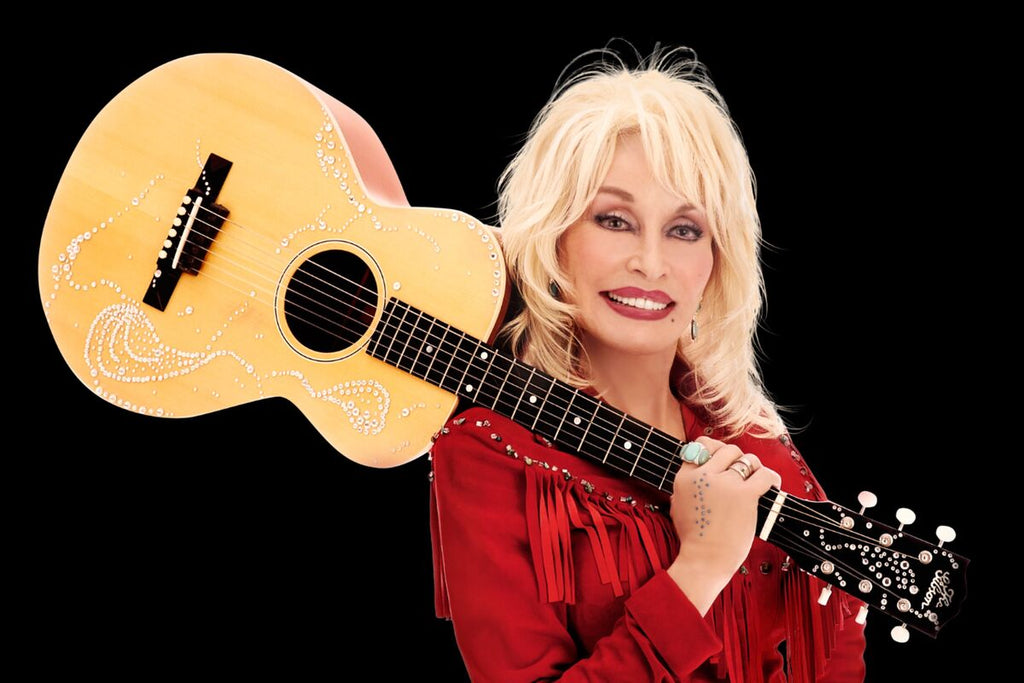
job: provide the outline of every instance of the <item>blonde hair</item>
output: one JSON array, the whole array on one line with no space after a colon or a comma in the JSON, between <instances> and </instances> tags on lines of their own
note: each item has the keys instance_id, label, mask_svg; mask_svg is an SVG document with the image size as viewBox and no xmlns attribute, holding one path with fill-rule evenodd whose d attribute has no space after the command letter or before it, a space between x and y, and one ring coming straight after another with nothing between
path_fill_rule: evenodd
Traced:
<instances>
[{"instance_id":1,"label":"blonde hair","mask_svg":"<svg viewBox=\"0 0 1024 683\"><path fill-rule=\"evenodd\" d=\"M679 339L674 391L732 437L750 428L763 435L777 435L785 430L777 411L764 389L757 364L755 337L765 289L760 264L761 230L755 202L755 182L743 142L721 96L692 50L680 48L655 53L632 68L608 49L587 54L601 58L564 77L531 126L527 140L500 177L498 210L503 244L511 274L525 305L506 325L501 334L520 358L553 376L580 388L589 386L586 359L578 337L574 307L550 295L551 282L567 293L571 285L559 263L560 236L587 211L610 165L618 140L627 134L639 137L655 176L661 184L704 208L713 242L714 267L701 302L698 340Z\"/></svg>"}]
</instances>

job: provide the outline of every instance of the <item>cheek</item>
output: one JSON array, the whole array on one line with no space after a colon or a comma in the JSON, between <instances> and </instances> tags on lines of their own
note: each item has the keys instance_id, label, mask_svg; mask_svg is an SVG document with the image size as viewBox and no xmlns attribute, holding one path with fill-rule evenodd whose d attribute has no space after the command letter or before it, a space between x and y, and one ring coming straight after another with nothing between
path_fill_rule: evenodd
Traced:
<instances>
[{"instance_id":1,"label":"cheek","mask_svg":"<svg viewBox=\"0 0 1024 683\"><path fill-rule=\"evenodd\" d=\"M702 253L698 261L698 265L695 271L695 284L699 287L699 291L703 292L711 278L714 269L715 259L713 250L710 247Z\"/></svg>"},{"instance_id":2,"label":"cheek","mask_svg":"<svg viewBox=\"0 0 1024 683\"><path fill-rule=\"evenodd\" d=\"M710 249L701 249L700 251L686 255L685 262L680 265L686 290L693 293L695 302L705 289L711 277L714 267L714 256Z\"/></svg>"}]
</instances>

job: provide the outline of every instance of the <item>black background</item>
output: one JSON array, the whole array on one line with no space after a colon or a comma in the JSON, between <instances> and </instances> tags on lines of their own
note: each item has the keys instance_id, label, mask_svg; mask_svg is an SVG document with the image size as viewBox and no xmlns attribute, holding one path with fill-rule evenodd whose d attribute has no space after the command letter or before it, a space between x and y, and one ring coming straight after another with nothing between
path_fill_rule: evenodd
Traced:
<instances>
[{"instance_id":1,"label":"black background","mask_svg":"<svg viewBox=\"0 0 1024 683\"><path fill-rule=\"evenodd\" d=\"M810 28L734 33L719 22L650 20L638 31L608 23L600 29L498 17L426 22L408 16L385 21L338 8L328 14L250 15L264 37L239 31L233 18L185 20L169 11L160 24L110 21L102 29L40 34L34 51L13 62L17 143L27 145L8 189L17 195L16 247L5 259L17 277L9 292L24 307L10 340L28 347L7 414L10 460L28 470L8 482L19 503L11 518L15 532L19 629L37 671L67 670L146 677L156 672L301 675L315 670L344 680L353 671L379 671L370 680L463 679L449 625L433 617L425 457L391 471L362 468L336 453L293 406L275 399L185 421L140 417L103 403L73 377L57 351L39 307L36 271L38 239L53 191L78 138L101 107L138 76L170 59L195 52L244 52L276 62L351 106L368 120L386 145L412 205L455 208L491 222L496 179L566 63L583 51L624 36L645 52L656 42L694 47L710 69L743 132L758 180L768 288L763 371L778 402L793 407L798 443L833 501L852 507L863 488L880 496L872 516L889 522L900 505L918 512L911 532L928 538L939 523L958 529L953 547L972 559L966 608L935 640L914 632L910 644L896 645L887 634L894 622L876 613L869 622L868 681L938 679L970 657L990 662L994 648L979 610L988 601L978 472L964 457L993 419L974 340L993 325L973 302L982 287L975 249L984 238L978 205L991 205L981 156L998 145L1000 135L984 109L991 92L978 83L999 66L980 50L989 41L975 24L951 20L922 31L919 21L811 19Z\"/></svg>"}]
</instances>

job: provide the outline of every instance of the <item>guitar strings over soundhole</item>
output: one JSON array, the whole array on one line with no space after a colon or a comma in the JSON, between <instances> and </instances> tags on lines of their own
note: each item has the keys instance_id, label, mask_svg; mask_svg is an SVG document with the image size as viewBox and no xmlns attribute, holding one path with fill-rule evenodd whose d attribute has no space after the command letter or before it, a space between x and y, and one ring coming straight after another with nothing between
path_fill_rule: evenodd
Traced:
<instances>
[{"instance_id":1,"label":"guitar strings over soundhole","mask_svg":"<svg viewBox=\"0 0 1024 683\"><path fill-rule=\"evenodd\" d=\"M316 253L302 263L288 282L284 302L285 317L288 327L298 342L313 351L324 353L339 352L356 344L369 328L376 314L378 302L377 284L367 264L357 255L341 249L331 249Z\"/></svg>"}]
</instances>

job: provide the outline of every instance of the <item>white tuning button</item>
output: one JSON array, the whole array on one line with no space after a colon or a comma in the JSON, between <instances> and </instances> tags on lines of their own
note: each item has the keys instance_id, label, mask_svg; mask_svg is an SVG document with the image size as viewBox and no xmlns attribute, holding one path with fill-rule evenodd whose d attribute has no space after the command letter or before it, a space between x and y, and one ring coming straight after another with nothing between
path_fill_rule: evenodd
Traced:
<instances>
[{"instance_id":1,"label":"white tuning button","mask_svg":"<svg viewBox=\"0 0 1024 683\"><path fill-rule=\"evenodd\" d=\"M822 590L819 596L818 600L818 604L823 606L827 604L831 595L832 591L830 586L826 585Z\"/></svg>"},{"instance_id":2,"label":"white tuning button","mask_svg":"<svg viewBox=\"0 0 1024 683\"><path fill-rule=\"evenodd\" d=\"M891 631L891 636L893 640L899 643L906 643L909 639L909 632L904 625L895 626Z\"/></svg>"},{"instance_id":3,"label":"white tuning button","mask_svg":"<svg viewBox=\"0 0 1024 683\"><path fill-rule=\"evenodd\" d=\"M936 535L940 540L939 547L942 547L943 543L953 541L956 536L955 530L951 527L942 525L936 528Z\"/></svg>"},{"instance_id":4,"label":"white tuning button","mask_svg":"<svg viewBox=\"0 0 1024 683\"><path fill-rule=\"evenodd\" d=\"M858 496L858 500L861 505L860 513L863 514L865 509L873 507L877 504L877 496L869 491L862 491Z\"/></svg>"},{"instance_id":5,"label":"white tuning button","mask_svg":"<svg viewBox=\"0 0 1024 683\"><path fill-rule=\"evenodd\" d=\"M902 530L905 525L912 524L916 519L916 515L910 508L899 508L896 513L896 517L900 523L899 530Z\"/></svg>"},{"instance_id":6,"label":"white tuning button","mask_svg":"<svg viewBox=\"0 0 1024 683\"><path fill-rule=\"evenodd\" d=\"M867 618L868 614L868 607L865 605L861 605L855 618L855 622L862 625L866 623Z\"/></svg>"}]
</instances>

